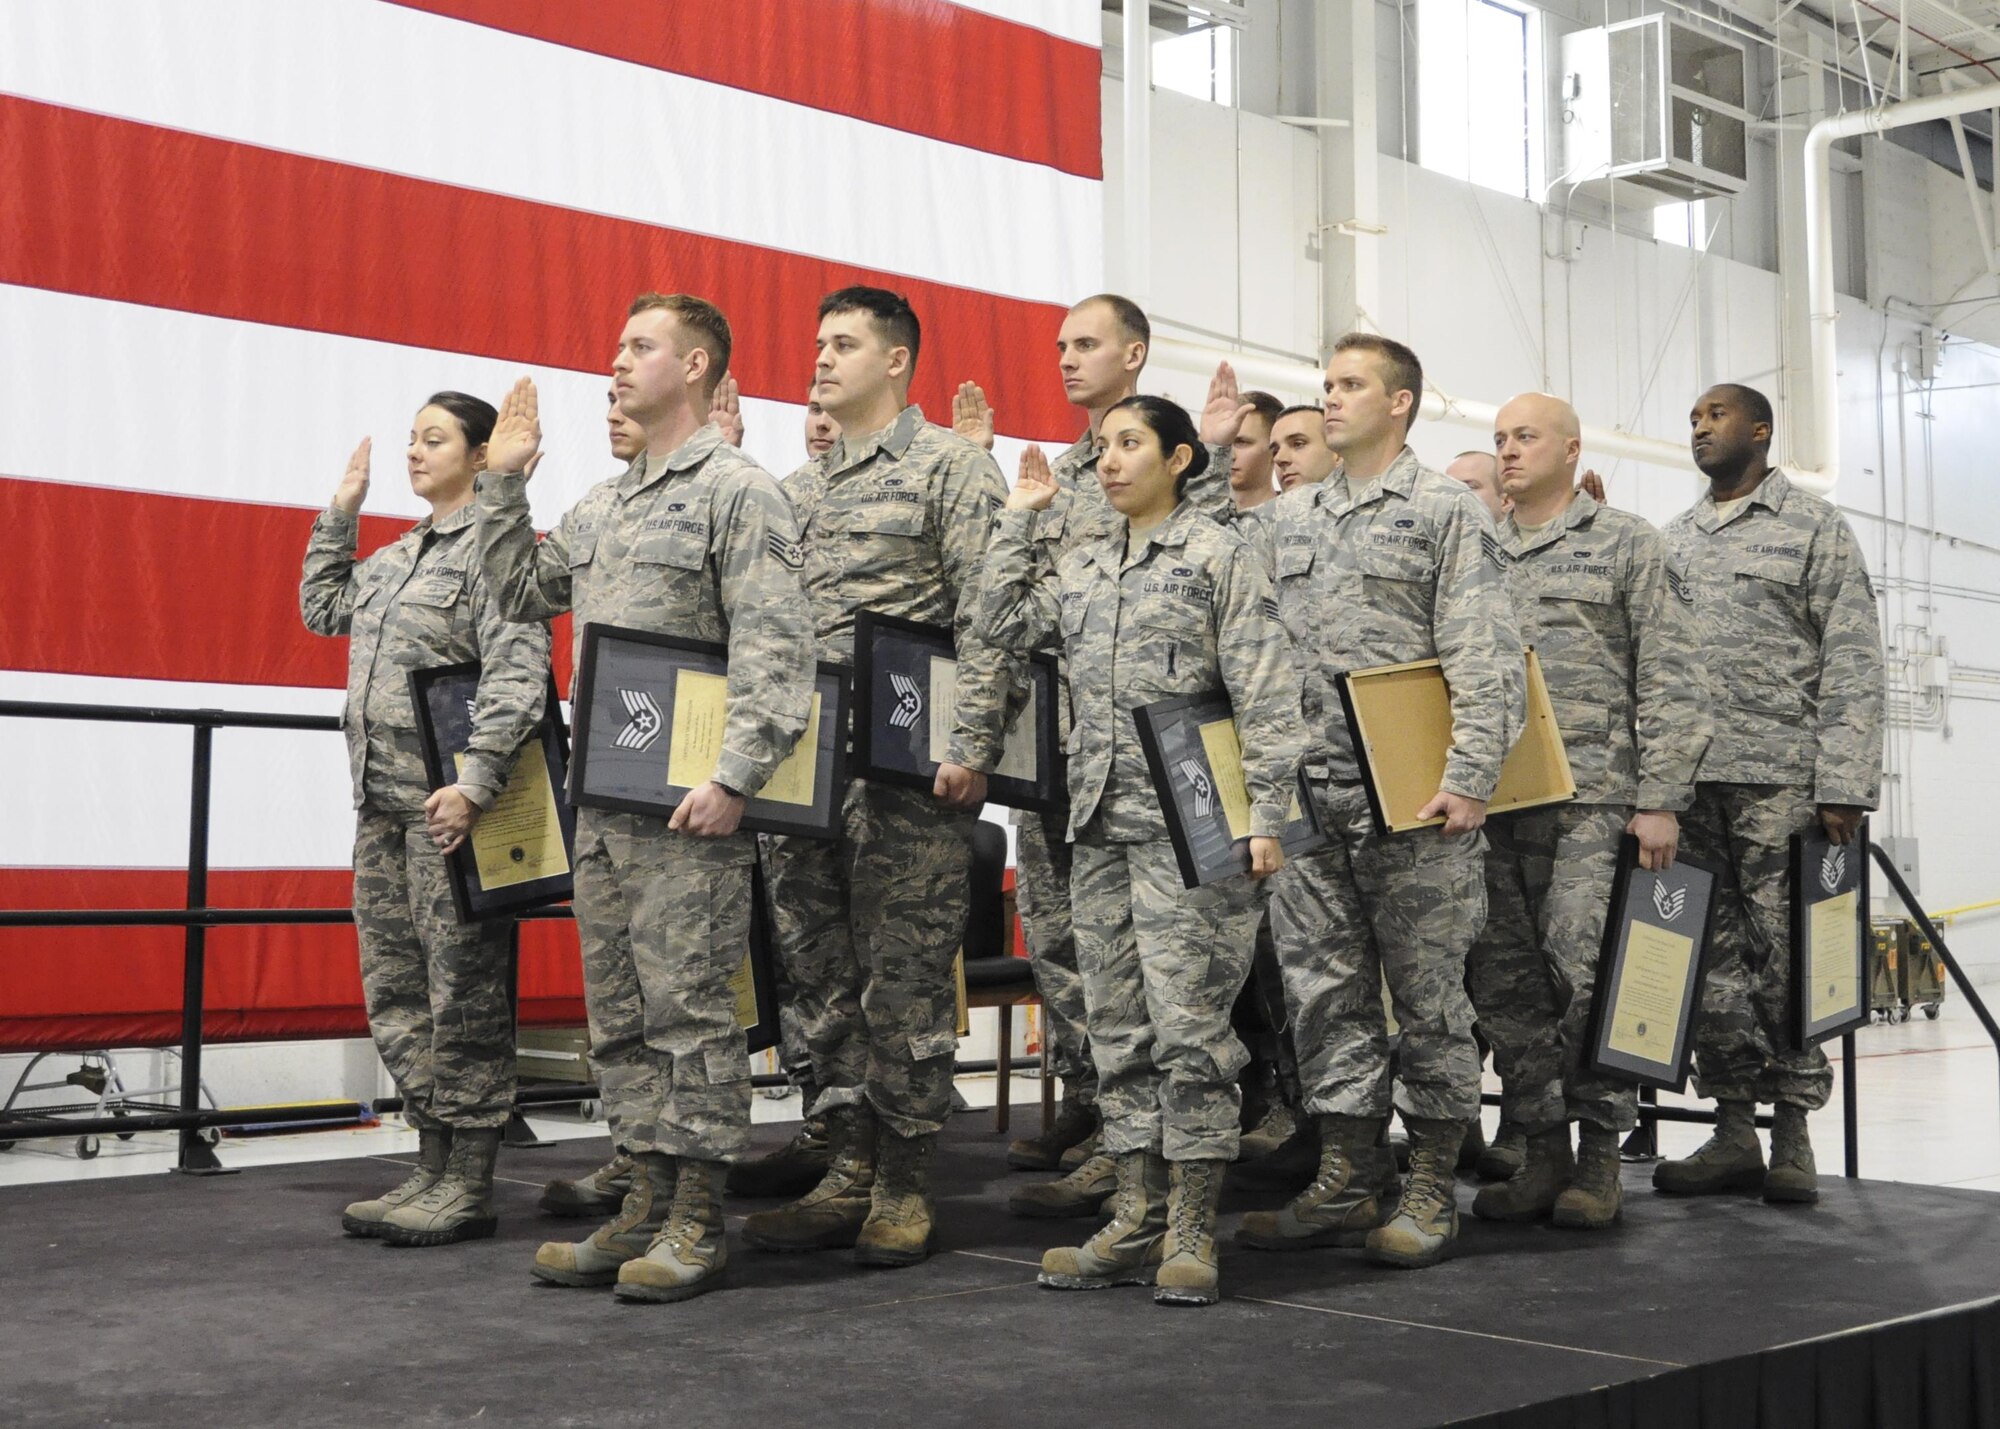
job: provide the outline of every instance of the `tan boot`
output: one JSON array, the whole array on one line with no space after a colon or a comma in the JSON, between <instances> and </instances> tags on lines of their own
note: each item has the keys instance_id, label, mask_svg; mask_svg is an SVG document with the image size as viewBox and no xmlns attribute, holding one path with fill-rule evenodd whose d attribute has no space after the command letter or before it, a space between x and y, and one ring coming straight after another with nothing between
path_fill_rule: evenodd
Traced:
<instances>
[{"instance_id":1,"label":"tan boot","mask_svg":"<svg viewBox=\"0 0 2000 1429\"><path fill-rule=\"evenodd\" d=\"M1244 1163L1257 1161L1272 1155L1289 1142L1297 1132L1299 1124L1291 1111L1282 1104L1273 1102L1255 1127L1241 1134L1238 1161Z\"/></svg>"},{"instance_id":2,"label":"tan boot","mask_svg":"<svg viewBox=\"0 0 2000 1429\"><path fill-rule=\"evenodd\" d=\"M764 1156L731 1167L726 1179L729 1194L747 1197L797 1196L817 1185L825 1176L832 1161L827 1123L825 1117L808 1117L802 1122L798 1131L786 1145Z\"/></svg>"},{"instance_id":3,"label":"tan boot","mask_svg":"<svg viewBox=\"0 0 2000 1429\"><path fill-rule=\"evenodd\" d=\"M1482 1182L1506 1181L1520 1170L1525 1161L1525 1133L1518 1125L1503 1118L1492 1141L1488 1143L1477 1159L1475 1173Z\"/></svg>"},{"instance_id":4,"label":"tan boot","mask_svg":"<svg viewBox=\"0 0 2000 1429\"><path fill-rule=\"evenodd\" d=\"M1066 1174L1075 1170L1086 1161L1099 1153L1101 1131L1094 1131L1081 1142L1070 1147L1062 1153L1058 1163L1058 1169Z\"/></svg>"},{"instance_id":5,"label":"tan boot","mask_svg":"<svg viewBox=\"0 0 2000 1429\"><path fill-rule=\"evenodd\" d=\"M677 1302L711 1291L721 1284L727 1264L726 1240L720 1200L727 1169L721 1162L682 1157L673 1158L673 1197L664 1219L643 1255L626 1261L617 1270L615 1292L617 1299L660 1303Z\"/></svg>"},{"instance_id":6,"label":"tan boot","mask_svg":"<svg viewBox=\"0 0 2000 1429\"><path fill-rule=\"evenodd\" d=\"M1132 1284L1152 1284L1162 1259L1167 1220L1169 1177L1167 1162L1156 1152L1130 1151L1114 1157L1117 1184L1111 1220L1081 1247L1058 1247L1045 1252L1039 1277L1041 1286L1061 1290L1085 1290Z\"/></svg>"},{"instance_id":7,"label":"tan boot","mask_svg":"<svg viewBox=\"0 0 2000 1429\"><path fill-rule=\"evenodd\" d=\"M1774 1108L1770 1166L1762 1181L1762 1196L1766 1202L1808 1204L1818 1200L1816 1166L1808 1130L1806 1110L1795 1105L1779 1103Z\"/></svg>"},{"instance_id":8,"label":"tan boot","mask_svg":"<svg viewBox=\"0 0 2000 1429\"><path fill-rule=\"evenodd\" d=\"M1521 1170L1505 1181L1483 1187L1474 1198L1473 1213L1481 1219L1500 1222L1527 1222L1548 1217L1572 1178L1575 1166L1567 1122L1526 1137L1524 1162Z\"/></svg>"},{"instance_id":9,"label":"tan boot","mask_svg":"<svg viewBox=\"0 0 2000 1429\"><path fill-rule=\"evenodd\" d=\"M1315 1117L1299 1116L1294 1131L1283 1144L1264 1157L1238 1164L1232 1171L1232 1177L1244 1185L1284 1191L1295 1195L1312 1182L1320 1168L1322 1150Z\"/></svg>"},{"instance_id":10,"label":"tan boot","mask_svg":"<svg viewBox=\"0 0 2000 1429\"><path fill-rule=\"evenodd\" d=\"M449 1128L419 1129L419 1158L416 1165L402 1183L377 1198L348 1204L342 1215L342 1229L350 1236L362 1238L379 1238L382 1234L382 1223L390 1212L422 1195L444 1172L449 1154L451 1137Z\"/></svg>"},{"instance_id":11,"label":"tan boot","mask_svg":"<svg viewBox=\"0 0 2000 1429\"><path fill-rule=\"evenodd\" d=\"M1455 1166L1465 1127L1459 1120L1405 1119L1410 1131L1410 1176L1391 1219L1368 1235L1364 1243L1371 1260L1403 1268L1424 1268L1444 1258L1458 1233L1459 1224L1455 1198Z\"/></svg>"},{"instance_id":12,"label":"tan boot","mask_svg":"<svg viewBox=\"0 0 2000 1429\"><path fill-rule=\"evenodd\" d=\"M1247 1213L1237 1236L1238 1244L1253 1249L1279 1251L1361 1244L1380 1221L1379 1191L1384 1179L1393 1183L1393 1163L1385 1149L1376 1145L1382 1122L1372 1118L1325 1115L1316 1118L1321 1148L1320 1170L1310 1184L1279 1211Z\"/></svg>"},{"instance_id":13,"label":"tan boot","mask_svg":"<svg viewBox=\"0 0 2000 1429\"><path fill-rule=\"evenodd\" d=\"M444 1173L420 1195L389 1212L382 1222L381 1236L388 1244L401 1247L432 1247L492 1236L498 1224L493 1205L493 1181L501 1128L454 1129Z\"/></svg>"},{"instance_id":14,"label":"tan boot","mask_svg":"<svg viewBox=\"0 0 2000 1429\"><path fill-rule=\"evenodd\" d=\"M675 1158L658 1152L619 1157L630 1169L626 1177L630 1188L622 1202L619 1215L581 1242L546 1242L538 1249L531 1271L539 1279L553 1284L575 1287L607 1286L616 1282L621 1266L645 1254L655 1235L662 1229L675 1188Z\"/></svg>"},{"instance_id":15,"label":"tan boot","mask_svg":"<svg viewBox=\"0 0 2000 1429\"><path fill-rule=\"evenodd\" d=\"M1011 1141L1007 1151L1007 1164L1014 1169L1052 1171L1060 1167L1064 1152L1082 1143L1097 1131L1099 1120L1095 1104L1082 1102L1065 1094L1055 1118L1038 1136Z\"/></svg>"},{"instance_id":16,"label":"tan boot","mask_svg":"<svg viewBox=\"0 0 2000 1429\"><path fill-rule=\"evenodd\" d=\"M544 1213L562 1218L613 1217L621 1212L624 1199L632 1186L633 1163L630 1157L619 1152L605 1165L577 1180L551 1180L545 1186L538 1206Z\"/></svg>"},{"instance_id":17,"label":"tan boot","mask_svg":"<svg viewBox=\"0 0 2000 1429\"><path fill-rule=\"evenodd\" d=\"M1765 1163L1755 1124L1755 1104L1747 1102L1721 1102L1717 1104L1718 1126L1712 1136L1687 1158L1662 1161L1654 1168L1653 1189L1665 1194L1699 1195L1761 1189L1765 1179Z\"/></svg>"},{"instance_id":18,"label":"tan boot","mask_svg":"<svg viewBox=\"0 0 2000 1429\"><path fill-rule=\"evenodd\" d=\"M1582 1229L1605 1229L1620 1217L1622 1201L1621 1159L1618 1133L1586 1122L1579 1124L1575 1171L1570 1183L1556 1200L1552 1215L1555 1226Z\"/></svg>"},{"instance_id":19,"label":"tan boot","mask_svg":"<svg viewBox=\"0 0 2000 1429\"><path fill-rule=\"evenodd\" d=\"M749 1215L744 1224L743 1240L754 1249L779 1252L799 1252L852 1246L869 1214L875 1176L876 1126L872 1112L867 1106L840 1106L827 1113L830 1156L827 1172L818 1185L801 1198L782 1207Z\"/></svg>"},{"instance_id":20,"label":"tan boot","mask_svg":"<svg viewBox=\"0 0 2000 1429\"><path fill-rule=\"evenodd\" d=\"M937 1138L935 1132L906 1138L885 1129L878 1138L878 1164L870 1211L855 1240L855 1259L858 1264L884 1268L902 1268L920 1263L930 1255L935 1231L935 1217L930 1185L930 1168Z\"/></svg>"},{"instance_id":21,"label":"tan boot","mask_svg":"<svg viewBox=\"0 0 2000 1429\"><path fill-rule=\"evenodd\" d=\"M1213 1305L1219 1298L1219 1256L1214 1234L1227 1163L1217 1159L1173 1162L1162 1262L1155 1276L1154 1303L1177 1306Z\"/></svg>"},{"instance_id":22,"label":"tan boot","mask_svg":"<svg viewBox=\"0 0 2000 1429\"><path fill-rule=\"evenodd\" d=\"M1008 1204L1011 1213L1021 1217L1050 1219L1073 1218L1094 1218L1102 1213L1104 1205L1117 1190L1117 1164L1113 1157L1100 1155L1092 1157L1068 1175L1059 1179L1023 1186L1011 1193Z\"/></svg>"}]
</instances>

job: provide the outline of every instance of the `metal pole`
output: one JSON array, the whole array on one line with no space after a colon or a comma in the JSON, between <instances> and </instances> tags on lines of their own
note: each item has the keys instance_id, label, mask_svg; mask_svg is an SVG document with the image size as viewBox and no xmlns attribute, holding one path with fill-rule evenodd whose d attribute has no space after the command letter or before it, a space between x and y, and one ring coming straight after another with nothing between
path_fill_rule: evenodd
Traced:
<instances>
[{"instance_id":1,"label":"metal pole","mask_svg":"<svg viewBox=\"0 0 2000 1429\"><path fill-rule=\"evenodd\" d=\"M1122 28L1122 70L1123 175L1122 238L1125 265L1120 279L1125 295L1142 308L1148 307L1151 294L1152 211L1151 196L1151 111L1152 85L1150 0L1125 0Z\"/></svg>"},{"instance_id":2,"label":"metal pole","mask_svg":"<svg viewBox=\"0 0 2000 1429\"><path fill-rule=\"evenodd\" d=\"M189 926L184 933L183 1015L179 1104L183 1114L200 1111L205 995L205 926ZM194 725L191 778L186 903L190 910L206 908L208 901L208 871L213 739L214 727L205 723ZM180 1130L178 1169L189 1175L229 1174L195 1126L187 1125Z\"/></svg>"}]
</instances>

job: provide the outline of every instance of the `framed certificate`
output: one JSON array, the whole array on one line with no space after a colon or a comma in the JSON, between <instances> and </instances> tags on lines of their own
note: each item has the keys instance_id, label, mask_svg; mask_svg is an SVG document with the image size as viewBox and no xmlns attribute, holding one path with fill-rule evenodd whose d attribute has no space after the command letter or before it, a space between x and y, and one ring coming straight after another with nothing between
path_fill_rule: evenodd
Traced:
<instances>
[{"instance_id":1,"label":"framed certificate","mask_svg":"<svg viewBox=\"0 0 2000 1429\"><path fill-rule=\"evenodd\" d=\"M855 713L853 737L855 772L861 777L930 791L956 723L957 658L952 631L864 610L856 616ZM1027 697L1008 728L999 767L988 776L988 802L1046 813L1058 812L1066 803L1065 773L1057 730L1057 702L1061 695L1055 657L1046 651L1029 657Z\"/></svg>"},{"instance_id":2,"label":"framed certificate","mask_svg":"<svg viewBox=\"0 0 2000 1429\"><path fill-rule=\"evenodd\" d=\"M1135 724L1186 887L1192 888L1249 872L1251 804L1244 775L1240 739L1229 698L1222 692L1175 696L1133 710ZM1327 841L1302 774L1296 780L1290 818L1279 840L1287 858L1316 849Z\"/></svg>"},{"instance_id":3,"label":"framed certificate","mask_svg":"<svg viewBox=\"0 0 2000 1429\"><path fill-rule=\"evenodd\" d=\"M777 953L775 923L764 878L761 856L752 866L752 893L749 945L742 963L730 982L735 996L737 1021L746 1033L747 1050L753 1054L779 1044L781 1038L775 973Z\"/></svg>"},{"instance_id":4,"label":"framed certificate","mask_svg":"<svg viewBox=\"0 0 2000 1429\"><path fill-rule=\"evenodd\" d=\"M492 806L483 812L465 845L444 860L458 921L468 923L505 917L526 909L569 900L573 893L574 812L564 794L569 747L557 693L551 678L542 722L522 747L508 780ZM469 744L481 665L470 662L412 671L409 677L425 771L433 790L456 783Z\"/></svg>"},{"instance_id":5,"label":"framed certificate","mask_svg":"<svg viewBox=\"0 0 2000 1429\"><path fill-rule=\"evenodd\" d=\"M591 623L585 626L574 703L576 729L573 798L577 805L668 817L689 792L712 777L721 752L725 726L727 650L722 645ZM846 779L843 727L848 697L845 667L823 662L818 667L808 726L792 753L748 804L740 827L749 831L823 838L835 835Z\"/></svg>"},{"instance_id":6,"label":"framed certificate","mask_svg":"<svg viewBox=\"0 0 2000 1429\"><path fill-rule=\"evenodd\" d=\"M1597 972L1585 1056L1590 1069L1642 1085L1680 1092L1688 1077L1712 930L1717 876L1714 868L1680 855L1668 870L1647 871L1638 866L1638 839L1627 834L1621 842Z\"/></svg>"},{"instance_id":7,"label":"framed certificate","mask_svg":"<svg viewBox=\"0 0 2000 1429\"><path fill-rule=\"evenodd\" d=\"M1820 826L1791 838L1790 885L1791 902L1790 1019L1794 1046L1800 1050L1869 1023L1872 1014L1867 956L1870 933L1868 922L1868 832L1865 820L1852 843L1833 845Z\"/></svg>"},{"instance_id":8,"label":"framed certificate","mask_svg":"<svg viewBox=\"0 0 2000 1429\"><path fill-rule=\"evenodd\" d=\"M1444 823L1443 816L1420 820L1416 814L1438 793L1452 741L1453 722L1448 691L1439 660L1429 660L1344 672L1338 676L1338 687L1377 830L1386 835ZM1507 757L1486 811L1490 815L1564 802L1574 797L1575 785L1538 658L1531 647L1525 653L1528 706L1526 727Z\"/></svg>"}]
</instances>

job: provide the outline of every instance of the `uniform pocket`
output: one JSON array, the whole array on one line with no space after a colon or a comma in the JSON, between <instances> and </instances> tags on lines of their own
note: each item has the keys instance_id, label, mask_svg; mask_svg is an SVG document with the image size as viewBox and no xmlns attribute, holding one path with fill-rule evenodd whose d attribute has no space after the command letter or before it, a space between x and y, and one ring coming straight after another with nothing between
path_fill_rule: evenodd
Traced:
<instances>
[{"instance_id":1,"label":"uniform pocket","mask_svg":"<svg viewBox=\"0 0 2000 1429\"><path fill-rule=\"evenodd\" d=\"M419 580L405 587L399 598L402 605L439 609L446 609L456 604L464 588L456 581Z\"/></svg>"},{"instance_id":2,"label":"uniform pocket","mask_svg":"<svg viewBox=\"0 0 2000 1429\"><path fill-rule=\"evenodd\" d=\"M1284 545L1276 552L1275 573L1279 580L1303 577L1309 574L1314 562L1315 548L1311 543L1301 543Z\"/></svg>"},{"instance_id":3,"label":"uniform pocket","mask_svg":"<svg viewBox=\"0 0 2000 1429\"><path fill-rule=\"evenodd\" d=\"M955 1029L940 1031L910 1034L907 1041L913 1060L920 1062L955 1054L958 1039Z\"/></svg>"},{"instance_id":4,"label":"uniform pocket","mask_svg":"<svg viewBox=\"0 0 2000 1429\"><path fill-rule=\"evenodd\" d=\"M593 561L598 539L596 530L572 536L568 556L568 565L573 569L589 565Z\"/></svg>"}]
</instances>

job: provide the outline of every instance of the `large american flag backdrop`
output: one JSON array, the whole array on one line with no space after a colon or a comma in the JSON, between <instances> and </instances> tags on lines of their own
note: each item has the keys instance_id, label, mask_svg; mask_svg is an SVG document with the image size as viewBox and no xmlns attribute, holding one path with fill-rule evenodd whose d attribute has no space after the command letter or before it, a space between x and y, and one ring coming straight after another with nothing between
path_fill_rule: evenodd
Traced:
<instances>
[{"instance_id":1,"label":"large american flag backdrop","mask_svg":"<svg viewBox=\"0 0 2000 1429\"><path fill-rule=\"evenodd\" d=\"M731 316L751 454L780 476L798 465L816 299L835 286L867 280L908 293L926 327L913 398L943 422L960 380L980 381L998 412L1003 466L1022 439L1067 442L1077 426L1053 373L1053 339L1064 306L1102 284L1097 0L408 0L10 0L0 11L0 693L0 698L337 713L347 648L301 628L296 587L305 537L360 436L376 438L363 551L395 538L423 511L401 469L402 434L428 392L457 387L496 400L522 372L540 384L547 456L531 490L543 527L613 468L603 429L608 366L627 302L644 289L695 291ZM184 898L190 735L185 728L0 719L0 907L176 907ZM226 730L215 737L212 903L338 907L348 900L349 797L338 735ZM138 931L0 932L0 1049L170 1041L179 1024L180 934ZM349 928L227 929L210 934L208 1034L216 1040L365 1032ZM580 1018L574 933L542 923L523 936L524 1021Z\"/></svg>"}]
</instances>

